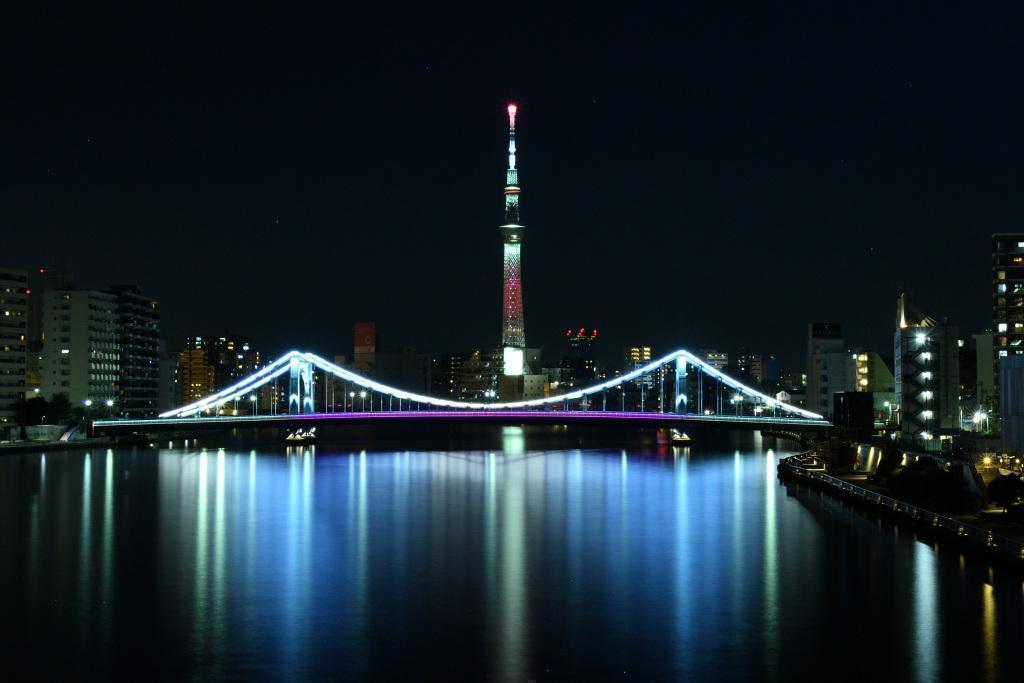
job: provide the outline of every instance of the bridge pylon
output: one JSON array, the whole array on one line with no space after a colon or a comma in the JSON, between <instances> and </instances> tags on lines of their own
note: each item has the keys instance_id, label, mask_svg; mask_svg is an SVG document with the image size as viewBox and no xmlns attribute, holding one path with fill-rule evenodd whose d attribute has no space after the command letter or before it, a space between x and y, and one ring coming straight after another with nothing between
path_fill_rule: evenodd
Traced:
<instances>
[{"instance_id":1,"label":"bridge pylon","mask_svg":"<svg viewBox=\"0 0 1024 683\"><path fill-rule=\"evenodd\" d=\"M680 356L675 359L675 374L674 413L681 415L686 414L688 410L687 362L684 357Z\"/></svg>"},{"instance_id":2,"label":"bridge pylon","mask_svg":"<svg viewBox=\"0 0 1024 683\"><path fill-rule=\"evenodd\" d=\"M290 362L289 379L288 410L289 414L309 414L314 413L313 394L312 362L298 358L292 358Z\"/></svg>"}]
</instances>

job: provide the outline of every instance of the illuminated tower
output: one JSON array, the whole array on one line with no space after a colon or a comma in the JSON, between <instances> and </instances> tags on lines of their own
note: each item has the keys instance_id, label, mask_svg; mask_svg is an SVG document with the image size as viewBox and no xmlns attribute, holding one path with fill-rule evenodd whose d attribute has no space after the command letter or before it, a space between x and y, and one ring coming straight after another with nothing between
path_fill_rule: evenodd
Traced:
<instances>
[{"instance_id":1,"label":"illuminated tower","mask_svg":"<svg viewBox=\"0 0 1024 683\"><path fill-rule=\"evenodd\" d=\"M520 190L516 165L515 122L517 107L514 103L507 106L509 126L508 166L504 191L505 201L505 220L500 229L503 245L503 322L502 335L503 357L503 371L505 375L522 375L524 371L525 334L521 280L521 249L524 227L520 222L519 205Z\"/></svg>"}]
</instances>

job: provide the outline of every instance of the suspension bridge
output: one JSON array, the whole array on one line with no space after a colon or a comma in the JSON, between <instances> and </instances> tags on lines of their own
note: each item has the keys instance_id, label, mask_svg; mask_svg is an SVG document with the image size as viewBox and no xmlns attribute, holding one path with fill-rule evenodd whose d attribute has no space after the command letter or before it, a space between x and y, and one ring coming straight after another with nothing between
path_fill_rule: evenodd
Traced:
<instances>
[{"instance_id":1,"label":"suspension bridge","mask_svg":"<svg viewBox=\"0 0 1024 683\"><path fill-rule=\"evenodd\" d=\"M402 390L360 375L310 352L290 351L251 375L208 396L149 419L101 419L93 421L93 433L112 434L128 432L187 431L194 429L275 426L291 428L330 424L418 422L543 423L612 423L676 427L699 423L741 428L818 429L831 426L821 415L781 401L732 378L687 350L680 349L637 369L596 384L554 395L503 401L458 400Z\"/></svg>"}]
</instances>

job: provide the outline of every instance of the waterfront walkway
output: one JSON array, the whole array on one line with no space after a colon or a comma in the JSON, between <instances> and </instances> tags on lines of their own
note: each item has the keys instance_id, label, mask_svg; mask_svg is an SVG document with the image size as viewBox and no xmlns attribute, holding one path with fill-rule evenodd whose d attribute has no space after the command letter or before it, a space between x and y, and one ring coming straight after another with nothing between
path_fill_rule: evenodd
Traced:
<instances>
[{"instance_id":1,"label":"waterfront walkway","mask_svg":"<svg viewBox=\"0 0 1024 683\"><path fill-rule=\"evenodd\" d=\"M1017 560L1024 566L1024 545L1018 532L1011 537L985 520L974 518L969 521L959 517L938 513L886 495L870 485L865 475L856 473L839 476L829 475L825 462L811 452L788 457L779 461L778 470L780 478L817 487L837 496L897 517L914 525L920 531L949 537L966 542L978 549L1008 559Z\"/></svg>"}]
</instances>

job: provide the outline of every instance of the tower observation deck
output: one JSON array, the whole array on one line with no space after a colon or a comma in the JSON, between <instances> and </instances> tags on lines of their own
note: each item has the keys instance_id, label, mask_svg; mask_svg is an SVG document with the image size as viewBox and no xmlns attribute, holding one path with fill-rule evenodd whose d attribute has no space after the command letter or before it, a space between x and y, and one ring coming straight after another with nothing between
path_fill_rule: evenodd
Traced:
<instances>
[{"instance_id":1,"label":"tower observation deck","mask_svg":"<svg viewBox=\"0 0 1024 683\"><path fill-rule=\"evenodd\" d=\"M503 245L503 303L502 318L503 374L508 375L521 375L524 371L525 334L521 274L521 252L524 228L520 221L519 197L521 192L516 165L516 150L515 121L518 108L516 104L508 104L507 109L509 121L508 165L504 190L505 204L505 221L499 228Z\"/></svg>"}]
</instances>

